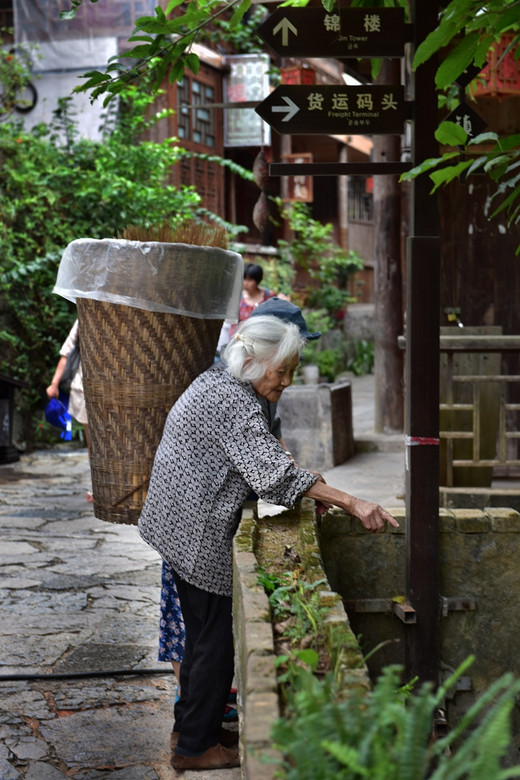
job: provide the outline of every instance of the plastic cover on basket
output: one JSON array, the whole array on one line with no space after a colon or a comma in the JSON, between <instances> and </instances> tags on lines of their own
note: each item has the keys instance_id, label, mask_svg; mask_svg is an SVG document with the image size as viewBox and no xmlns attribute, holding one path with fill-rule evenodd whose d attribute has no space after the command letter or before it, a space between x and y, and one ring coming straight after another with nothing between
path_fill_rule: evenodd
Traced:
<instances>
[{"instance_id":1,"label":"plastic cover on basket","mask_svg":"<svg viewBox=\"0 0 520 780\"><path fill-rule=\"evenodd\" d=\"M85 298L125 305L156 312L166 312L199 318L237 321L243 278L243 259L238 253L218 248L175 243L144 242L121 239L93 239L81 238L70 243L66 248L61 260L54 292L74 302L79 298Z\"/></svg>"}]
</instances>

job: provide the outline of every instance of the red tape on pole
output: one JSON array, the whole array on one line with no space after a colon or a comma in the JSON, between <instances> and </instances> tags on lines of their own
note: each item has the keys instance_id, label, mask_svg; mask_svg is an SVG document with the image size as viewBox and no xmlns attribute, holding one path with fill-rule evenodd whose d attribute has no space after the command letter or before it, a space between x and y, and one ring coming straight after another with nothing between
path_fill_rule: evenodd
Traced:
<instances>
[{"instance_id":1,"label":"red tape on pole","mask_svg":"<svg viewBox=\"0 0 520 780\"><path fill-rule=\"evenodd\" d=\"M406 446L416 446L431 445L436 446L440 445L440 438L430 437L410 436L406 436Z\"/></svg>"}]
</instances>

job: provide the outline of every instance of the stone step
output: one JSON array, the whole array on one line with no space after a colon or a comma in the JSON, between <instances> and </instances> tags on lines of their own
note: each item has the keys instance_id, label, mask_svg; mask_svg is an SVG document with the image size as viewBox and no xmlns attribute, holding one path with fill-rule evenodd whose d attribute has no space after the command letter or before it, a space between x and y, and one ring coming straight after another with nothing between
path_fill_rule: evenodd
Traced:
<instances>
[{"instance_id":1,"label":"stone step","mask_svg":"<svg viewBox=\"0 0 520 780\"><path fill-rule=\"evenodd\" d=\"M356 453L387 452L404 452L404 434L400 433L392 434L381 434L371 433L358 436L354 435L354 449Z\"/></svg>"}]
</instances>

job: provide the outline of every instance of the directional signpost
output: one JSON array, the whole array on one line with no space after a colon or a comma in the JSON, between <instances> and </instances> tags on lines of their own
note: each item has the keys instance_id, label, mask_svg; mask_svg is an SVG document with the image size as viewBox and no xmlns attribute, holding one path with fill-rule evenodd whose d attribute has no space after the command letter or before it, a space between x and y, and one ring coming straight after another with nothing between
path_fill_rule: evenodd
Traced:
<instances>
[{"instance_id":1,"label":"directional signpost","mask_svg":"<svg viewBox=\"0 0 520 780\"><path fill-rule=\"evenodd\" d=\"M404 22L404 10L399 8L351 8L328 12L323 8L314 7L308 8L278 8L258 27L258 33L269 46L279 55L289 57L328 57L341 58L364 57L402 57L405 42L411 37L407 34L411 27Z\"/></svg>"},{"instance_id":2,"label":"directional signpost","mask_svg":"<svg viewBox=\"0 0 520 780\"><path fill-rule=\"evenodd\" d=\"M407 521L406 544L406 598L411 611L417 614L416 623L405 632L406 672L437 683L439 667L439 513L438 509L439 315L440 246L436 216L428 191L429 182L423 177L410 185L411 212L407 267L407 335L405 377L406 397L406 501ZM403 86L282 85L256 108L257 114L281 134L402 134L405 119L413 119L412 157L413 165L435 155L438 147L432 132L437 120L437 102L434 87L435 62L431 60L421 66L414 75L414 102L405 103ZM405 24L402 8L342 8L329 12L320 7L302 8L279 8L264 21L258 31L266 43L282 57L318 57L351 58L372 57L403 58L405 42L411 41L414 49L436 28L439 0L416 0L410 3L414 26ZM271 162L270 173L281 175L338 175L354 173L397 174L403 162L371 163L314 163L303 166ZM470 116L465 104L451 118L476 130L476 117Z\"/></svg>"},{"instance_id":3,"label":"directional signpost","mask_svg":"<svg viewBox=\"0 0 520 780\"><path fill-rule=\"evenodd\" d=\"M255 110L269 125L282 134L402 134L404 121L408 116L408 105L404 100L404 91L402 85L393 86L377 85L350 87L339 85L281 85L274 90Z\"/></svg>"}]
</instances>

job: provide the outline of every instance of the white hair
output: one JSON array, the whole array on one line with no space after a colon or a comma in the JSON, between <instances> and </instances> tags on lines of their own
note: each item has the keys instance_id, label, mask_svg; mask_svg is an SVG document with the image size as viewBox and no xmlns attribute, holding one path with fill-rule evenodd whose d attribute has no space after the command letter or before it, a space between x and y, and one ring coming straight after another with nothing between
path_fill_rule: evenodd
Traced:
<instances>
[{"instance_id":1,"label":"white hair","mask_svg":"<svg viewBox=\"0 0 520 780\"><path fill-rule=\"evenodd\" d=\"M297 325L286 322L275 316L269 315L256 315L243 322L226 347L222 358L230 373L241 381L254 381L262 378L268 369L277 368L296 356L299 356L306 341L301 335Z\"/></svg>"}]
</instances>

